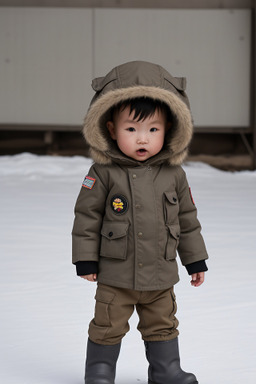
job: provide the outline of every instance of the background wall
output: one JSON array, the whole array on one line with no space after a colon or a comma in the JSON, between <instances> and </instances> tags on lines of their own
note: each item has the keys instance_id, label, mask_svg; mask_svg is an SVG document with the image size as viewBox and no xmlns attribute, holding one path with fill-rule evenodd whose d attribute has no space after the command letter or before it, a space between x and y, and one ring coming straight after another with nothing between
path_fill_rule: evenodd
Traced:
<instances>
[{"instance_id":1,"label":"background wall","mask_svg":"<svg viewBox=\"0 0 256 384\"><path fill-rule=\"evenodd\" d=\"M47 1L48 7L0 7L0 141L0 152L4 154L11 137L21 143L21 139L36 137L34 132L40 133L44 143L52 144L55 140L55 151L63 136L60 132L78 132L81 128L82 122L93 93L90 86L93 77L105 75L112 67L126 61L143 60L155 62L165 67L173 76L187 76L187 92L189 96L196 130L202 134L212 132L230 133L234 131L240 141L237 150L250 150L250 139L243 135L252 133L251 110L251 78L252 14L250 9L239 9L241 2L237 1L238 9L161 9L167 3L162 1L158 4L160 9L122 8L128 2L120 1L118 9L113 7L117 2L106 1L112 8L90 8L90 3L97 5L97 1L89 2ZM226 141L232 147L237 147L234 143L234 137L229 136ZM23 1L23 5L40 4L40 1ZM58 6L62 4L70 6L65 8L49 6L54 4ZM150 1L138 1L137 5L143 3L150 5ZM225 137L223 134L221 147L225 145ZM240 139L241 131L244 139L244 144ZM83 3L87 3L86 7L79 7ZM185 1L177 3L184 6ZM11 1L15 6L20 3ZM72 8L71 3L78 7ZM0 5L6 3L0 0Z\"/></svg>"},{"instance_id":2,"label":"background wall","mask_svg":"<svg viewBox=\"0 0 256 384\"><path fill-rule=\"evenodd\" d=\"M95 73L103 74L113 66L121 62L139 59L156 62L163 66L175 76L186 76L188 83L187 89L196 126L249 126L250 66L250 10L147 10L97 9L95 13Z\"/></svg>"},{"instance_id":3,"label":"background wall","mask_svg":"<svg viewBox=\"0 0 256 384\"><path fill-rule=\"evenodd\" d=\"M109 9L35 8L0 8L0 17L1 55L3 59L0 69L0 123L80 124L92 94L90 87L92 77L105 75L112 67L126 61L141 60L156 62L163 66L175 76L187 76L188 88L195 125L200 126L230 126L234 127L249 126L250 88L250 10L197 10Z\"/></svg>"}]
</instances>

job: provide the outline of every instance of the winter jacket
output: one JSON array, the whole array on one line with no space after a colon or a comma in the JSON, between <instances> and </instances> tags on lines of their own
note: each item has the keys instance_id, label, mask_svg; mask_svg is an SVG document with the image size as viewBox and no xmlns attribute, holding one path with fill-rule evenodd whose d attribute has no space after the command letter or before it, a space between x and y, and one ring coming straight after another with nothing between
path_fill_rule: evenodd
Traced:
<instances>
[{"instance_id":1,"label":"winter jacket","mask_svg":"<svg viewBox=\"0 0 256 384\"><path fill-rule=\"evenodd\" d=\"M86 176L75 206L75 218L73 230L73 264L90 266L92 262L98 264L98 281L104 284L136 290L155 290L166 289L174 285L179 279L176 259L177 251L183 265L195 273L207 269L204 262L208 257L201 233L201 227L197 217L197 211L190 192L185 173L180 166L186 155L193 131L188 99L185 93L185 80L173 77L160 66L145 62L130 62L114 68L106 77L95 79L91 85L96 92L86 116L83 132L86 140L90 146L94 164ZM157 155L143 162L137 161L124 155L117 147L116 143L109 136L105 123L110 119L109 111L112 106L123 100L144 96L164 101L171 110L174 117L171 130L166 135L164 147Z\"/></svg>"}]
</instances>

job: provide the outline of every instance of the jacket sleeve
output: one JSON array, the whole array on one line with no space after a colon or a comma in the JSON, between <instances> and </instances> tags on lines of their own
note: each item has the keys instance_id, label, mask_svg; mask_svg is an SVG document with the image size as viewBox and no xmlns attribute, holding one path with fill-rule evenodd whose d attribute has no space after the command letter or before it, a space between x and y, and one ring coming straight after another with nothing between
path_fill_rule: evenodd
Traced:
<instances>
[{"instance_id":1,"label":"jacket sleeve","mask_svg":"<svg viewBox=\"0 0 256 384\"><path fill-rule=\"evenodd\" d=\"M190 264L185 265L186 268L189 275L191 275L195 273L204 272L208 270L205 260L201 260Z\"/></svg>"},{"instance_id":2,"label":"jacket sleeve","mask_svg":"<svg viewBox=\"0 0 256 384\"><path fill-rule=\"evenodd\" d=\"M197 218L197 210L193 200L187 180L185 172L181 168L182 174L180 177L178 185L179 213L180 235L179 242L178 251L182 264L186 266L193 263L195 267L199 265L197 262L208 259L208 256L203 238L201 234L201 226ZM190 267L187 268L189 273L192 271ZM207 270L206 264L204 262L206 269ZM195 273L193 268L193 273ZM201 266L202 269L202 263Z\"/></svg>"},{"instance_id":3,"label":"jacket sleeve","mask_svg":"<svg viewBox=\"0 0 256 384\"><path fill-rule=\"evenodd\" d=\"M77 199L75 207L75 216L72 234L72 262L75 264L80 261L98 261L99 255L100 240L101 236L100 233L102 224L102 220L105 210L105 203L107 196L107 189L103 182L103 181L96 166L94 164L89 171L88 176L90 177L89 184L87 187L82 186L81 190Z\"/></svg>"},{"instance_id":4,"label":"jacket sleeve","mask_svg":"<svg viewBox=\"0 0 256 384\"><path fill-rule=\"evenodd\" d=\"M79 261L75 263L77 275L80 276L88 275L93 274L98 274L98 262L94 261Z\"/></svg>"}]
</instances>

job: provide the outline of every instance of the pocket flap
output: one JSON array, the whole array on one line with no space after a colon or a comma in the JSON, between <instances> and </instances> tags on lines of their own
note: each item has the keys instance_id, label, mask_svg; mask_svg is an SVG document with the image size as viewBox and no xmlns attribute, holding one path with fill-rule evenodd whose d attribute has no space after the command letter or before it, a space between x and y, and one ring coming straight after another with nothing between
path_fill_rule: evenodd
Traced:
<instances>
[{"instance_id":1,"label":"pocket flap","mask_svg":"<svg viewBox=\"0 0 256 384\"><path fill-rule=\"evenodd\" d=\"M129 224L129 223L109 222L105 221L103 224L101 231L101 235L111 240L123 237L124 236L126 236L128 230Z\"/></svg>"},{"instance_id":2,"label":"pocket flap","mask_svg":"<svg viewBox=\"0 0 256 384\"><path fill-rule=\"evenodd\" d=\"M98 289L96 292L95 297L95 299L96 301L108 304L112 302L115 296L115 294L110 292L104 291Z\"/></svg>"},{"instance_id":3,"label":"pocket flap","mask_svg":"<svg viewBox=\"0 0 256 384\"><path fill-rule=\"evenodd\" d=\"M180 228L179 224L170 224L172 225L168 225L168 228L171 235L173 237L177 240L180 238Z\"/></svg>"},{"instance_id":4,"label":"pocket flap","mask_svg":"<svg viewBox=\"0 0 256 384\"><path fill-rule=\"evenodd\" d=\"M166 192L164 193L166 197L169 202L170 203L174 205L178 204L178 199L177 194L174 190L174 192Z\"/></svg>"}]
</instances>

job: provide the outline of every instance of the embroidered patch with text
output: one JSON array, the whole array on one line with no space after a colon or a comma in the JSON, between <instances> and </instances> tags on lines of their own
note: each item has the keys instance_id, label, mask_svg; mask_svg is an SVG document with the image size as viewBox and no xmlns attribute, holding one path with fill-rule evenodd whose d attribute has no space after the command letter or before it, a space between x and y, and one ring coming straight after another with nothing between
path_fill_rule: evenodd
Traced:
<instances>
[{"instance_id":1,"label":"embroidered patch with text","mask_svg":"<svg viewBox=\"0 0 256 384\"><path fill-rule=\"evenodd\" d=\"M92 189L96 181L97 180L91 177L87 176L86 176L83 182L82 186L88 189Z\"/></svg>"},{"instance_id":2,"label":"embroidered patch with text","mask_svg":"<svg viewBox=\"0 0 256 384\"><path fill-rule=\"evenodd\" d=\"M189 188L190 195L193 205L195 205L195 203L192 195L191 188Z\"/></svg>"},{"instance_id":3,"label":"embroidered patch with text","mask_svg":"<svg viewBox=\"0 0 256 384\"><path fill-rule=\"evenodd\" d=\"M114 195L111 199L111 207L115 214L121 214L125 213L128 208L128 202L126 198L122 195Z\"/></svg>"}]
</instances>

